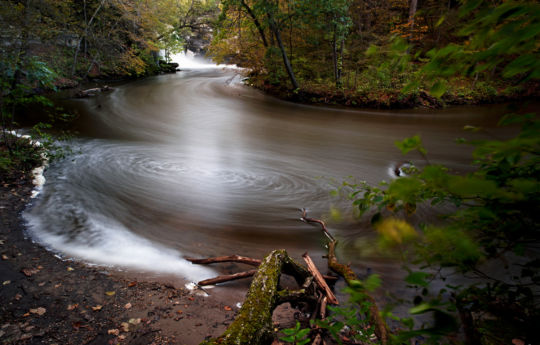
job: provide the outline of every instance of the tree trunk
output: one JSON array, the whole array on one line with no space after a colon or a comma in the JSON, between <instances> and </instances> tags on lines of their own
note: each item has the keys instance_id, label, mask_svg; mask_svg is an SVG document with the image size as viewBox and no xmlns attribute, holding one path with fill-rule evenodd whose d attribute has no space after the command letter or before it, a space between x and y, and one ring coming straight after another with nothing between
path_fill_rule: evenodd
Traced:
<instances>
[{"instance_id":1,"label":"tree trunk","mask_svg":"<svg viewBox=\"0 0 540 345\"><path fill-rule=\"evenodd\" d=\"M275 37L282 55L283 61L294 90L299 89L299 86L294 74L292 67L283 44L280 31L271 13L268 13L268 17L271 31L272 31Z\"/></svg>"},{"instance_id":2,"label":"tree trunk","mask_svg":"<svg viewBox=\"0 0 540 345\"><path fill-rule=\"evenodd\" d=\"M292 260L288 255L285 250L275 250L268 255L262 262L252 281L245 300L237 316L234 321L220 337L201 343L201 345L263 345L270 344L273 339L273 333L272 314L279 301L284 299L285 294L281 293L278 290L281 272L291 274L301 286L303 282L310 274L301 266Z\"/></svg>"},{"instance_id":3,"label":"tree trunk","mask_svg":"<svg viewBox=\"0 0 540 345\"><path fill-rule=\"evenodd\" d=\"M241 4L246 10L248 14L252 19L258 31L264 46L266 49L268 46L268 44L264 30L262 26L257 18L251 9L244 0L241 0Z\"/></svg>"},{"instance_id":4,"label":"tree trunk","mask_svg":"<svg viewBox=\"0 0 540 345\"><path fill-rule=\"evenodd\" d=\"M71 72L71 77L75 74L78 57L81 48L81 44L86 38L88 34L88 31L90 27L96 16L104 4L106 0L102 0L99 5L94 12L88 23L85 23L85 28L83 34L79 40L76 49L75 53Z\"/></svg>"},{"instance_id":5,"label":"tree trunk","mask_svg":"<svg viewBox=\"0 0 540 345\"><path fill-rule=\"evenodd\" d=\"M410 8L409 13L410 34L410 39L408 40L412 41L413 37L415 20L415 17L417 9L417 0L411 0Z\"/></svg>"}]
</instances>

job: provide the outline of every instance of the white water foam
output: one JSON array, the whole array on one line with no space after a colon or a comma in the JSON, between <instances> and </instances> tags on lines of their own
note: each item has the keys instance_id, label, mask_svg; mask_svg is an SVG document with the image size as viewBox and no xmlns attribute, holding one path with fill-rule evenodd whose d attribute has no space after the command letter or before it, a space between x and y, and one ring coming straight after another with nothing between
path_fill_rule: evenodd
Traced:
<instances>
[{"instance_id":1,"label":"white water foam","mask_svg":"<svg viewBox=\"0 0 540 345\"><path fill-rule=\"evenodd\" d=\"M189 69L221 69L225 68L234 69L238 69L237 65L216 64L209 60L201 57L196 57L192 51L186 50L188 51L177 54L172 55L171 58L172 61L178 63L180 70Z\"/></svg>"},{"instance_id":2,"label":"white water foam","mask_svg":"<svg viewBox=\"0 0 540 345\"><path fill-rule=\"evenodd\" d=\"M214 271L208 268L194 265L183 259L180 252L152 242L134 234L114 220L101 217L90 217L90 227L88 231L93 233L92 237L95 244L91 245L84 241L71 239L67 236L42 230L43 226L39 218L27 212L24 216L27 222L29 230L33 237L51 250L94 264L107 267L134 269L149 272L153 272L176 275L193 281L197 281L209 278L216 275Z\"/></svg>"},{"instance_id":3,"label":"white water foam","mask_svg":"<svg viewBox=\"0 0 540 345\"><path fill-rule=\"evenodd\" d=\"M30 198L36 198L40 194L42 190L46 180L43 174L49 163L49 159L46 153L41 153L42 165L33 169L32 172L33 179L32 182L34 186ZM10 131L10 135L11 134L17 137L29 140L30 144L35 147L40 147L42 146L40 142L32 139L30 135L24 135L20 134L15 131Z\"/></svg>"}]
</instances>

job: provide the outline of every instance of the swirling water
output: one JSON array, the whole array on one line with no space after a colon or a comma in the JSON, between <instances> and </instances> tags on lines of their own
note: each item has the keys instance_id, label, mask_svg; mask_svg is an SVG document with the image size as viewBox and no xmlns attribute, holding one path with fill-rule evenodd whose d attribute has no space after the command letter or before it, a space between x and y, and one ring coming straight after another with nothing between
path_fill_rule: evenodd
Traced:
<instances>
[{"instance_id":1,"label":"swirling water","mask_svg":"<svg viewBox=\"0 0 540 345\"><path fill-rule=\"evenodd\" d=\"M394 141L416 134L422 135L432 163L444 163L454 170L465 171L469 169L471 148L454 143L455 138L465 136L484 139L483 133L466 134L461 130L465 124L484 126L492 136L498 116L504 111L500 106L452 108L443 110L387 111L367 111L299 105L278 100L242 85L238 71L233 69L202 68L154 77L118 86L111 92L87 99L65 101L63 105L80 113L75 127L79 134L70 144L75 153L49 167L43 192L25 214L31 236L52 250L91 263L145 271L173 274L193 281L216 274L211 269L194 266L183 260L182 255L202 256L238 254L261 257L274 248L285 248L295 256L307 251L318 261L324 252L322 236L317 229L300 222L300 209L306 207L313 218L328 214L330 207L347 208L351 203L329 195L334 187L349 176L372 183L393 178L393 167L405 158L394 146ZM358 270L370 268L391 280L399 265L374 250L372 229L347 217L344 221L331 223L330 228L341 241L340 254L343 260L352 262ZM420 157L412 155L409 159L420 162Z\"/></svg>"}]
</instances>

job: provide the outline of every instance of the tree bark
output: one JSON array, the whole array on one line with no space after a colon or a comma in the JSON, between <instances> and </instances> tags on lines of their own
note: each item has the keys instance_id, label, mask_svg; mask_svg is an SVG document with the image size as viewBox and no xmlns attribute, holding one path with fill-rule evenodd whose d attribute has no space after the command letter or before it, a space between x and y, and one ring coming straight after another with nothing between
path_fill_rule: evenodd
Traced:
<instances>
[{"instance_id":1,"label":"tree bark","mask_svg":"<svg viewBox=\"0 0 540 345\"><path fill-rule=\"evenodd\" d=\"M264 47L267 48L268 44L264 30L262 26L252 10L247 4L245 0L241 0L241 4L246 10L249 16L252 18L253 22L257 29L261 38Z\"/></svg>"},{"instance_id":2,"label":"tree bark","mask_svg":"<svg viewBox=\"0 0 540 345\"><path fill-rule=\"evenodd\" d=\"M75 74L78 57L81 47L81 43L82 43L84 39L85 41L88 34L88 31L96 16L104 4L106 0L102 0L94 12L88 23L85 23L85 28L82 37L79 39L75 53L71 72L71 77Z\"/></svg>"},{"instance_id":3,"label":"tree bark","mask_svg":"<svg viewBox=\"0 0 540 345\"><path fill-rule=\"evenodd\" d=\"M306 262L308 269L313 276L317 284L327 297L329 303L335 305L339 304L337 299L315 265L312 260L307 253L302 256Z\"/></svg>"},{"instance_id":4,"label":"tree bark","mask_svg":"<svg viewBox=\"0 0 540 345\"><path fill-rule=\"evenodd\" d=\"M413 38L415 19L415 17L417 9L417 0L411 0L410 8L409 13L410 34L410 40L411 42Z\"/></svg>"},{"instance_id":5,"label":"tree bark","mask_svg":"<svg viewBox=\"0 0 540 345\"><path fill-rule=\"evenodd\" d=\"M299 86L294 74L292 67L283 44L280 31L271 13L268 13L268 17L271 31L272 31L275 37L282 55L283 61L290 80L294 90L299 89Z\"/></svg>"},{"instance_id":6,"label":"tree bark","mask_svg":"<svg viewBox=\"0 0 540 345\"><path fill-rule=\"evenodd\" d=\"M264 345L272 343L273 335L272 312L278 304L280 294L278 289L281 272L286 272L293 275L297 282L302 282L310 275L305 269L290 258L285 250L275 250L268 255L262 262L251 284L244 302L234 321L220 337L201 343L201 345Z\"/></svg>"}]
</instances>

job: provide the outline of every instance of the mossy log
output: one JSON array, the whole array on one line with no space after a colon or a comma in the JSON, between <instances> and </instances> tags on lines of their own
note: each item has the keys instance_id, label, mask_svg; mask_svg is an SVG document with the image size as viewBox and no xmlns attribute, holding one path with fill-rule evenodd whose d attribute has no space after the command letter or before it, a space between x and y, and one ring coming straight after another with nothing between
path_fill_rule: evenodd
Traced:
<instances>
[{"instance_id":1,"label":"mossy log","mask_svg":"<svg viewBox=\"0 0 540 345\"><path fill-rule=\"evenodd\" d=\"M278 289L281 274L285 273L293 276L299 285L301 286L310 275L308 271L303 267L290 258L285 250L275 250L265 257L253 279L249 289L245 300L234 321L220 337L203 342L201 345L264 345L271 344L273 340L272 313L279 303L284 300L283 295Z\"/></svg>"}]
</instances>

